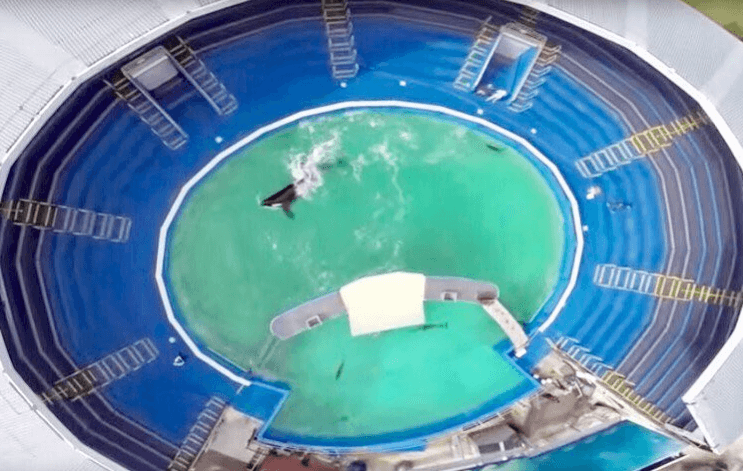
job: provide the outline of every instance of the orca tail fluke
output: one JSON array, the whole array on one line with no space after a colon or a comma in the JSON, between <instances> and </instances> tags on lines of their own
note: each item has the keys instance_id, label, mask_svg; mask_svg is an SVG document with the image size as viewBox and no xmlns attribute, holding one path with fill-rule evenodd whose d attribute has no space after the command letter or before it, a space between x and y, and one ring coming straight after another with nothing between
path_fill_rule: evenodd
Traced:
<instances>
[{"instance_id":1,"label":"orca tail fluke","mask_svg":"<svg viewBox=\"0 0 743 471\"><path fill-rule=\"evenodd\" d=\"M294 214L291 210L291 202L287 201L283 201L285 202L282 202L281 206L284 212L290 219L294 219Z\"/></svg>"}]
</instances>

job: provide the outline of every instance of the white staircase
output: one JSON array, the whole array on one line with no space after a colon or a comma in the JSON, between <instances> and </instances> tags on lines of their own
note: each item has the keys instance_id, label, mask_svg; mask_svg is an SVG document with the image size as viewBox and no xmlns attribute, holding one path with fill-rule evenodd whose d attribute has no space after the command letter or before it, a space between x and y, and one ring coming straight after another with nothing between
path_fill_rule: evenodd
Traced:
<instances>
[{"instance_id":1,"label":"white staircase","mask_svg":"<svg viewBox=\"0 0 743 471\"><path fill-rule=\"evenodd\" d=\"M359 69L357 53L353 31L353 25L351 19L351 14L347 4L347 0L322 0L322 10L325 23L327 40L330 57L330 62L333 78L340 81L347 80L355 77Z\"/></svg>"},{"instance_id":2,"label":"white staircase","mask_svg":"<svg viewBox=\"0 0 743 471\"><path fill-rule=\"evenodd\" d=\"M169 148L173 150L180 148L187 142L188 136L185 132L173 119L153 98L145 89L137 85L136 81L131 80L122 74L118 74L112 82L105 81L114 91L118 97L124 101L151 129L154 134Z\"/></svg>"},{"instance_id":3,"label":"white staircase","mask_svg":"<svg viewBox=\"0 0 743 471\"><path fill-rule=\"evenodd\" d=\"M194 52L181 38L177 38L177 44L172 47L168 48L168 53L176 67L185 77L199 92L215 110L220 115L229 115L237 110L238 104L236 99L206 66L202 60L198 58Z\"/></svg>"},{"instance_id":4,"label":"white staircase","mask_svg":"<svg viewBox=\"0 0 743 471\"><path fill-rule=\"evenodd\" d=\"M212 397L208 401L184 440L181 446L173 459L169 465L166 471L188 471L202 450L209 436L219 420L224 410L227 405L225 401L217 397Z\"/></svg>"},{"instance_id":5,"label":"white staircase","mask_svg":"<svg viewBox=\"0 0 743 471\"><path fill-rule=\"evenodd\" d=\"M632 268L618 266L610 264L598 264L595 269L593 280L596 285L605 288L627 291L653 296L663 299L690 302L697 302L734 307L739 310L743 303L743 291L697 284L694 280L657 273L650 273Z\"/></svg>"},{"instance_id":6,"label":"white staircase","mask_svg":"<svg viewBox=\"0 0 743 471\"><path fill-rule=\"evenodd\" d=\"M132 220L126 217L92 211L25 199L20 199L1 203L0 212L11 222L18 225L30 226L40 230L52 230L57 233L67 233L80 236L88 236L96 239L119 243L127 242L129 238L132 224Z\"/></svg>"},{"instance_id":7,"label":"white staircase","mask_svg":"<svg viewBox=\"0 0 743 471\"><path fill-rule=\"evenodd\" d=\"M618 266L611 264L599 264L595 267L593 279L594 284L600 287L625 291L629 291L644 294L653 294L661 275L631 268Z\"/></svg>"},{"instance_id":8,"label":"white staircase","mask_svg":"<svg viewBox=\"0 0 743 471\"><path fill-rule=\"evenodd\" d=\"M545 83L547 76L552 69L552 64L559 59L561 51L561 45L553 45L545 44L540 53L523 86L519 91L518 95L513 99L509 105L510 110L516 112L524 112L532 107L534 99L538 96L540 87Z\"/></svg>"},{"instance_id":9,"label":"white staircase","mask_svg":"<svg viewBox=\"0 0 743 471\"><path fill-rule=\"evenodd\" d=\"M591 354L587 348L580 345L577 340L570 337L563 336L556 342L556 347L563 351L567 355L600 378L612 369L608 365L604 364L601 358L595 355Z\"/></svg>"},{"instance_id":10,"label":"white staircase","mask_svg":"<svg viewBox=\"0 0 743 471\"><path fill-rule=\"evenodd\" d=\"M576 166L580 174L586 178L592 178L630 163L634 160L643 156L636 149L628 140L624 140L612 145L594 152L576 161Z\"/></svg>"},{"instance_id":11,"label":"white staircase","mask_svg":"<svg viewBox=\"0 0 743 471\"><path fill-rule=\"evenodd\" d=\"M123 243L128 241L131 230L132 222L131 218L104 213L99 213L83 209L78 209L59 205L54 225L52 228L54 232L63 233L70 233L74 235L87 236L100 240L105 240L118 243Z\"/></svg>"},{"instance_id":12,"label":"white staircase","mask_svg":"<svg viewBox=\"0 0 743 471\"><path fill-rule=\"evenodd\" d=\"M471 92L476 88L493 56L497 44L498 32L498 28L490 23L492 17L488 17L480 28L471 47L463 65L460 70L458 75L454 82L454 87L462 91Z\"/></svg>"},{"instance_id":13,"label":"white staircase","mask_svg":"<svg viewBox=\"0 0 743 471\"><path fill-rule=\"evenodd\" d=\"M146 364L151 362L160 354L154 344L149 338L145 338L119 350L56 382L52 388L42 394L42 399L47 403L64 400L76 400L89 394L96 390L137 370Z\"/></svg>"},{"instance_id":14,"label":"white staircase","mask_svg":"<svg viewBox=\"0 0 743 471\"><path fill-rule=\"evenodd\" d=\"M674 140L710 123L709 117L702 110L696 110L687 115L666 124L661 124L638 132L629 137L607 147L598 150L577 160L575 164L581 175L586 178L593 178L632 162L638 159L655 153L672 145Z\"/></svg>"}]
</instances>

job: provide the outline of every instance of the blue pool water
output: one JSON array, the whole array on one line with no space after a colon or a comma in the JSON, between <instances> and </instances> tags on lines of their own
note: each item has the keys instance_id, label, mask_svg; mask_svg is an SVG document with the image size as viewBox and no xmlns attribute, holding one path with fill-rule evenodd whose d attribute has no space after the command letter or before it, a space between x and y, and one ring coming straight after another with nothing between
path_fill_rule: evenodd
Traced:
<instances>
[{"instance_id":1,"label":"blue pool water","mask_svg":"<svg viewBox=\"0 0 743 471\"><path fill-rule=\"evenodd\" d=\"M683 450L683 446L674 440L647 430L630 422L623 422L612 428L581 441L533 458L516 460L500 465L489 466L480 471L629 471L635 471L670 456L675 455Z\"/></svg>"}]
</instances>

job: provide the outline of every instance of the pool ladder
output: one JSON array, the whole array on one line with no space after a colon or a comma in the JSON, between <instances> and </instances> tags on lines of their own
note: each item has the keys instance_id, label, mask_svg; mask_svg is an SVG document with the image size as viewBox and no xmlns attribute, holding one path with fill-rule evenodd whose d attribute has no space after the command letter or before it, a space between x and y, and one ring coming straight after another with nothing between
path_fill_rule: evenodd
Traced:
<instances>
[{"instance_id":1,"label":"pool ladder","mask_svg":"<svg viewBox=\"0 0 743 471\"><path fill-rule=\"evenodd\" d=\"M52 388L44 392L41 396L45 403L50 404L60 401L72 401L77 400L101 388L138 370L146 364L150 363L158 357L159 352L150 338L144 338L111 354L91 364L56 382Z\"/></svg>"},{"instance_id":2,"label":"pool ladder","mask_svg":"<svg viewBox=\"0 0 743 471\"><path fill-rule=\"evenodd\" d=\"M204 62L198 58L192 49L179 37L176 37L177 43L171 47L167 49L169 55L176 67L183 75L197 90L215 110L221 116L231 114L237 110L238 104L236 99L206 66Z\"/></svg>"},{"instance_id":3,"label":"pool ladder","mask_svg":"<svg viewBox=\"0 0 743 471\"><path fill-rule=\"evenodd\" d=\"M90 210L25 199L18 199L0 203L0 213L13 224L33 227L40 230L51 230L57 233L63 233L91 237L95 239L119 243L127 242L131 233L132 220L127 217L104 213L95 212Z\"/></svg>"},{"instance_id":4,"label":"pool ladder","mask_svg":"<svg viewBox=\"0 0 743 471\"><path fill-rule=\"evenodd\" d=\"M528 6L524 6L522 10L519 18L519 22L531 28L535 28L536 24L540 11Z\"/></svg>"},{"instance_id":5,"label":"pool ladder","mask_svg":"<svg viewBox=\"0 0 743 471\"><path fill-rule=\"evenodd\" d=\"M327 42L330 56L330 64L333 78L340 81L354 78L357 74L359 69L357 53L353 32L353 26L347 0L322 0L322 8L326 29Z\"/></svg>"},{"instance_id":6,"label":"pool ladder","mask_svg":"<svg viewBox=\"0 0 743 471\"><path fill-rule=\"evenodd\" d=\"M111 82L106 81L107 85L114 90L115 94L147 124L155 135L160 138L167 147L173 150L180 148L188 141L188 135L157 102L146 89L119 71Z\"/></svg>"},{"instance_id":7,"label":"pool ladder","mask_svg":"<svg viewBox=\"0 0 743 471\"><path fill-rule=\"evenodd\" d=\"M196 421L185 438L175 456L167 468L167 471L188 471L205 446L208 439L228 404L222 399L216 396L209 399L204 408L198 416Z\"/></svg>"},{"instance_id":8,"label":"pool ladder","mask_svg":"<svg viewBox=\"0 0 743 471\"><path fill-rule=\"evenodd\" d=\"M454 87L462 91L469 92L475 89L482 78L493 55L497 42L499 30L497 26L490 24L491 17L488 17L479 29L474 41L454 83Z\"/></svg>"}]
</instances>

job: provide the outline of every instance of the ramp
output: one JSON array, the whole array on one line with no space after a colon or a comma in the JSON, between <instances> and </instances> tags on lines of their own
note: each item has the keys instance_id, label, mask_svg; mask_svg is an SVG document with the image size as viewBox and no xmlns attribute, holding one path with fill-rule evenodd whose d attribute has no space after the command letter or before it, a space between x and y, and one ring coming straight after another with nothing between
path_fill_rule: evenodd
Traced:
<instances>
[{"instance_id":1,"label":"ramp","mask_svg":"<svg viewBox=\"0 0 743 471\"><path fill-rule=\"evenodd\" d=\"M497 299L491 299L489 300L481 299L480 302L485 311L496 321L510 339L514 347L515 357L522 357L526 352L526 346L528 343L528 338L520 324Z\"/></svg>"}]
</instances>

